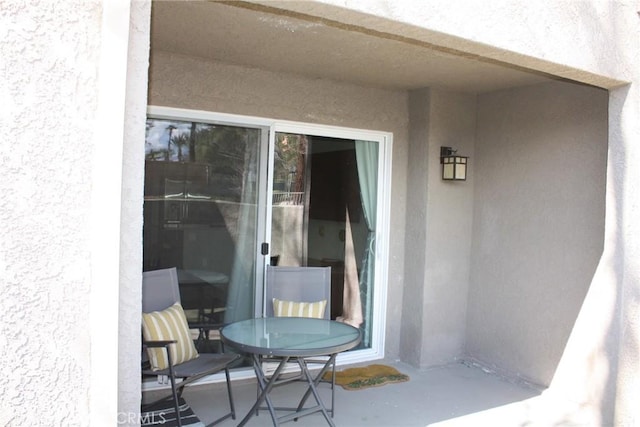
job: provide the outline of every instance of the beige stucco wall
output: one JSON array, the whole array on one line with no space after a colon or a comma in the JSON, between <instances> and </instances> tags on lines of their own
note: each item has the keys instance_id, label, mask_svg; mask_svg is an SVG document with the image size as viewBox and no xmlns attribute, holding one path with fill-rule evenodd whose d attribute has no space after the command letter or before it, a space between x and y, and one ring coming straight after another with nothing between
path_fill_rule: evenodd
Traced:
<instances>
[{"instance_id":1,"label":"beige stucco wall","mask_svg":"<svg viewBox=\"0 0 640 427\"><path fill-rule=\"evenodd\" d=\"M326 19L344 25L352 25L363 31L375 31L382 35L400 36L504 64L511 64L590 84L609 88L622 85L635 71L630 69L635 41L627 40L622 34L629 35L638 31L635 24L639 7L637 0L559 2L552 7L522 0L471 2L463 0L435 0L426 2L414 0L400 2L389 0L317 0L312 2L280 0L252 0L251 3L259 3Z\"/></svg>"},{"instance_id":2,"label":"beige stucco wall","mask_svg":"<svg viewBox=\"0 0 640 427\"><path fill-rule=\"evenodd\" d=\"M125 173L124 192L121 176L125 128L135 129L134 136L143 131L146 85L146 55L128 62L133 76L128 89L137 100L129 104L129 119L125 127L125 102L130 16L136 23L131 40L138 50L148 49L149 2L137 1L130 12L130 2L71 1L67 2L32 1L28 5L5 0L0 7L0 55L2 59L0 115L5 135L2 144L0 192L3 236L0 240L1 294L0 349L1 425L116 425L119 391L128 402L126 407L135 416L140 395L138 371L139 309L139 244L125 244L122 249L130 262L120 269L120 221L122 213L125 233L140 229L140 197L129 189L136 188L141 195L141 172L138 164L133 174ZM126 292L122 318L135 328L122 328L122 371L118 375L118 294L122 276ZM135 204L122 207L121 193ZM127 158L135 162L136 155Z\"/></svg>"},{"instance_id":3,"label":"beige stucco wall","mask_svg":"<svg viewBox=\"0 0 640 427\"><path fill-rule=\"evenodd\" d=\"M470 165L466 182L446 182L441 179L440 146L448 146L458 150L458 154L475 158L476 118L476 96L472 94L463 94L434 89L431 91L428 147L427 227L426 251L424 257L425 272L424 327L422 338L422 358L420 366L432 366L450 362L460 355L464 348L470 261L475 177L475 168ZM410 227L405 238L409 239ZM408 280L405 286L411 286Z\"/></svg>"},{"instance_id":4,"label":"beige stucco wall","mask_svg":"<svg viewBox=\"0 0 640 427\"><path fill-rule=\"evenodd\" d=\"M407 181L411 183L411 196L406 198L406 227L411 229L411 236L405 239L405 257L402 261L404 270L403 295L401 315L399 324L392 326L397 332L400 337L401 359L415 366L420 366L422 357L422 339L424 323L424 313L423 306L425 291L425 269L424 262L426 250L427 232L426 210L427 204L428 146L431 93L429 89L413 90L409 95L409 142L407 168Z\"/></svg>"},{"instance_id":5,"label":"beige stucco wall","mask_svg":"<svg viewBox=\"0 0 640 427\"><path fill-rule=\"evenodd\" d=\"M478 97L478 130L474 162L475 192L472 255L466 347L467 354L536 383L550 385L603 251L607 146L607 91L580 85L556 82L484 94Z\"/></svg>"},{"instance_id":6,"label":"beige stucco wall","mask_svg":"<svg viewBox=\"0 0 640 427\"><path fill-rule=\"evenodd\" d=\"M423 89L409 92L410 133L407 186L411 195L407 197L405 251L405 274L402 316L400 326L401 345L400 358L418 367L429 367L453 362L464 353L469 270L471 251L471 230L473 210L474 166L469 169L466 182L446 182L441 180L440 147L447 146L457 150L459 154L474 158L476 123L476 96L472 94L461 94L438 89ZM390 322L388 329L398 328Z\"/></svg>"},{"instance_id":7,"label":"beige stucco wall","mask_svg":"<svg viewBox=\"0 0 640 427\"><path fill-rule=\"evenodd\" d=\"M405 203L408 120L407 92L371 88L327 80L315 79L236 66L171 53L154 51L152 55L149 88L149 104L154 105L210 111L364 129L393 132L393 152L391 206L391 230L402 230L405 226L404 207ZM387 309L387 317L399 319L401 311L404 252L404 234L391 232ZM386 335L387 354L393 358L399 357L399 337L397 332L388 331Z\"/></svg>"},{"instance_id":8,"label":"beige stucco wall","mask_svg":"<svg viewBox=\"0 0 640 427\"><path fill-rule=\"evenodd\" d=\"M85 6L80 12L73 4L63 5L53 13L46 11L44 1L23 10L17 7L3 9L0 22L2 69L0 80L2 124L5 135L2 142L0 193L3 236L0 242L0 282L3 296L0 300L2 319L0 333L0 384L3 396L0 400L0 424L39 425L42 414L36 401L60 403L54 406L46 405L51 424L80 424L89 417L90 367L90 344L89 313L91 270L84 261L91 256L89 218L91 210L91 168L93 131L91 123L96 118L97 100L94 95L98 87L98 64L102 35L100 31L102 7L99 3ZM64 42L59 42L65 27Z\"/></svg>"}]
</instances>

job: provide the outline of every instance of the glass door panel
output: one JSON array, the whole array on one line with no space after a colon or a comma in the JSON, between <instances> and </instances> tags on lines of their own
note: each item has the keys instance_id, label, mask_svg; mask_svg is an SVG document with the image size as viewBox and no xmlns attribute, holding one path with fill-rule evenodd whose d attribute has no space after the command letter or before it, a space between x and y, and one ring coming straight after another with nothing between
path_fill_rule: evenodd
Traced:
<instances>
[{"instance_id":1,"label":"glass door panel","mask_svg":"<svg viewBox=\"0 0 640 427\"><path fill-rule=\"evenodd\" d=\"M376 200L370 196L377 193L378 143L372 142L277 132L275 136L271 236L271 263L283 266L330 266L332 270L331 318L344 321L362 329L364 340L361 348L369 348L373 313L371 307L374 280L375 222Z\"/></svg>"},{"instance_id":2,"label":"glass door panel","mask_svg":"<svg viewBox=\"0 0 640 427\"><path fill-rule=\"evenodd\" d=\"M308 141L307 136L294 134L276 133L275 140L273 174L273 190L271 230L271 265L290 266L307 266L307 241L308 205L309 204L307 187L308 183L307 171L308 149Z\"/></svg>"},{"instance_id":3,"label":"glass door panel","mask_svg":"<svg viewBox=\"0 0 640 427\"><path fill-rule=\"evenodd\" d=\"M186 121L149 118L147 122L146 143L143 249L143 271L174 267L178 270L181 298L188 319L192 324L201 323L215 324L254 317L256 305L255 301L256 263L259 209L258 205L261 147L266 141L266 131L255 128Z\"/></svg>"}]
</instances>

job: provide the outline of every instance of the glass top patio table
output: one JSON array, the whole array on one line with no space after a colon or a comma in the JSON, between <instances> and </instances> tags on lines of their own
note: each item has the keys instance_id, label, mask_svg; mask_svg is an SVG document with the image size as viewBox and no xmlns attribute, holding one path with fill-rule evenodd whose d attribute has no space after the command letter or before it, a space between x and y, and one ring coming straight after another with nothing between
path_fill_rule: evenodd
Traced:
<instances>
[{"instance_id":1,"label":"glass top patio table","mask_svg":"<svg viewBox=\"0 0 640 427\"><path fill-rule=\"evenodd\" d=\"M220 332L223 342L245 352L262 355L300 357L316 356L334 354L351 349L357 345L361 339L360 331L355 327L339 322L323 319L288 317L272 317L251 319L235 322L223 327Z\"/></svg>"}]
</instances>

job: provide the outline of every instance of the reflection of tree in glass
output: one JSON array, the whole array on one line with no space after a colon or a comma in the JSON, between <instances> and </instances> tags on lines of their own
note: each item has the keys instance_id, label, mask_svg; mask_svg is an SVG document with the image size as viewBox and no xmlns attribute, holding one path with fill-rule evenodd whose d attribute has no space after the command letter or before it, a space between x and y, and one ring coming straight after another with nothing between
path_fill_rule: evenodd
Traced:
<instances>
[{"instance_id":1,"label":"reflection of tree in glass","mask_svg":"<svg viewBox=\"0 0 640 427\"><path fill-rule=\"evenodd\" d=\"M176 147L177 153L177 158L178 162L182 162L184 160L183 155L184 150L186 146L188 154L188 150L189 138L190 140L189 134L183 133L181 134L175 135L171 138L171 142L172 146Z\"/></svg>"},{"instance_id":2,"label":"reflection of tree in glass","mask_svg":"<svg viewBox=\"0 0 640 427\"><path fill-rule=\"evenodd\" d=\"M156 161L209 164L209 193L216 198L232 201L240 201L247 188L255 188L258 144L260 140L260 130L193 122L155 119L149 118L146 124L146 161Z\"/></svg>"},{"instance_id":3,"label":"reflection of tree in glass","mask_svg":"<svg viewBox=\"0 0 640 427\"><path fill-rule=\"evenodd\" d=\"M282 133L277 133L274 157L275 158L274 173L274 183L281 185L283 190L294 192L304 192L304 176L308 139L306 135Z\"/></svg>"},{"instance_id":4,"label":"reflection of tree in glass","mask_svg":"<svg viewBox=\"0 0 640 427\"><path fill-rule=\"evenodd\" d=\"M172 150L171 146L172 146L173 135L173 131L178 128L172 124L171 124L166 127L166 129L169 135L165 159L166 161L170 161L171 160L171 156L170 155Z\"/></svg>"},{"instance_id":5,"label":"reflection of tree in glass","mask_svg":"<svg viewBox=\"0 0 640 427\"><path fill-rule=\"evenodd\" d=\"M180 128L180 124L185 124L186 122L152 119L147 119L146 126L146 160L155 161L182 161L184 148L189 137L189 134L184 132L177 132ZM152 130L158 128L162 129L159 133Z\"/></svg>"},{"instance_id":6,"label":"reflection of tree in glass","mask_svg":"<svg viewBox=\"0 0 640 427\"><path fill-rule=\"evenodd\" d=\"M238 201L242 199L248 183L255 183L256 177L255 162L255 156L258 146L260 131L256 129L249 129L236 127L205 124L198 124L194 140L195 152L195 158L197 162L210 164L211 189L216 197L228 200ZM244 194L245 199L248 194Z\"/></svg>"}]
</instances>

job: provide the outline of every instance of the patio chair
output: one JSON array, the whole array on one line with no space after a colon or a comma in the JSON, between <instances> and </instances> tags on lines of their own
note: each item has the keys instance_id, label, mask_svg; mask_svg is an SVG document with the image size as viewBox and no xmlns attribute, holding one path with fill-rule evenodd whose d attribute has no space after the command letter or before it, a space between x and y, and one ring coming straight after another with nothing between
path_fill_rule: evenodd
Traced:
<instances>
[{"instance_id":1,"label":"patio chair","mask_svg":"<svg viewBox=\"0 0 640 427\"><path fill-rule=\"evenodd\" d=\"M284 316L297 317L316 317L331 320L331 267L287 267L267 266L266 295L266 302L265 313L266 317ZM335 361L329 367L332 373L331 385L331 404L327 411L334 417ZM325 365L326 360L305 359L305 363ZM290 381L296 379L294 377L284 381Z\"/></svg>"},{"instance_id":2,"label":"patio chair","mask_svg":"<svg viewBox=\"0 0 640 427\"><path fill-rule=\"evenodd\" d=\"M142 290L142 312L143 346L147 349L148 360L143 356L143 376L155 376L168 379L171 386L171 394L143 406L140 411L150 415L160 406L169 404L169 410L163 414L163 419L169 416L168 411L176 415L176 422L178 426L193 424L197 419L181 397L185 386L204 377L225 370L226 382L230 411L210 424L211 426L229 418L235 419L235 411L231 388L229 366L241 357L236 354L212 353L198 354L191 336L184 311L181 307L177 269L171 268L143 273Z\"/></svg>"},{"instance_id":3,"label":"patio chair","mask_svg":"<svg viewBox=\"0 0 640 427\"><path fill-rule=\"evenodd\" d=\"M330 320L331 306L331 267L289 267L267 266L266 295L266 317L273 317L277 315L274 311L273 299L281 301L290 302L316 303L324 300L326 305L324 310L319 317Z\"/></svg>"}]
</instances>

